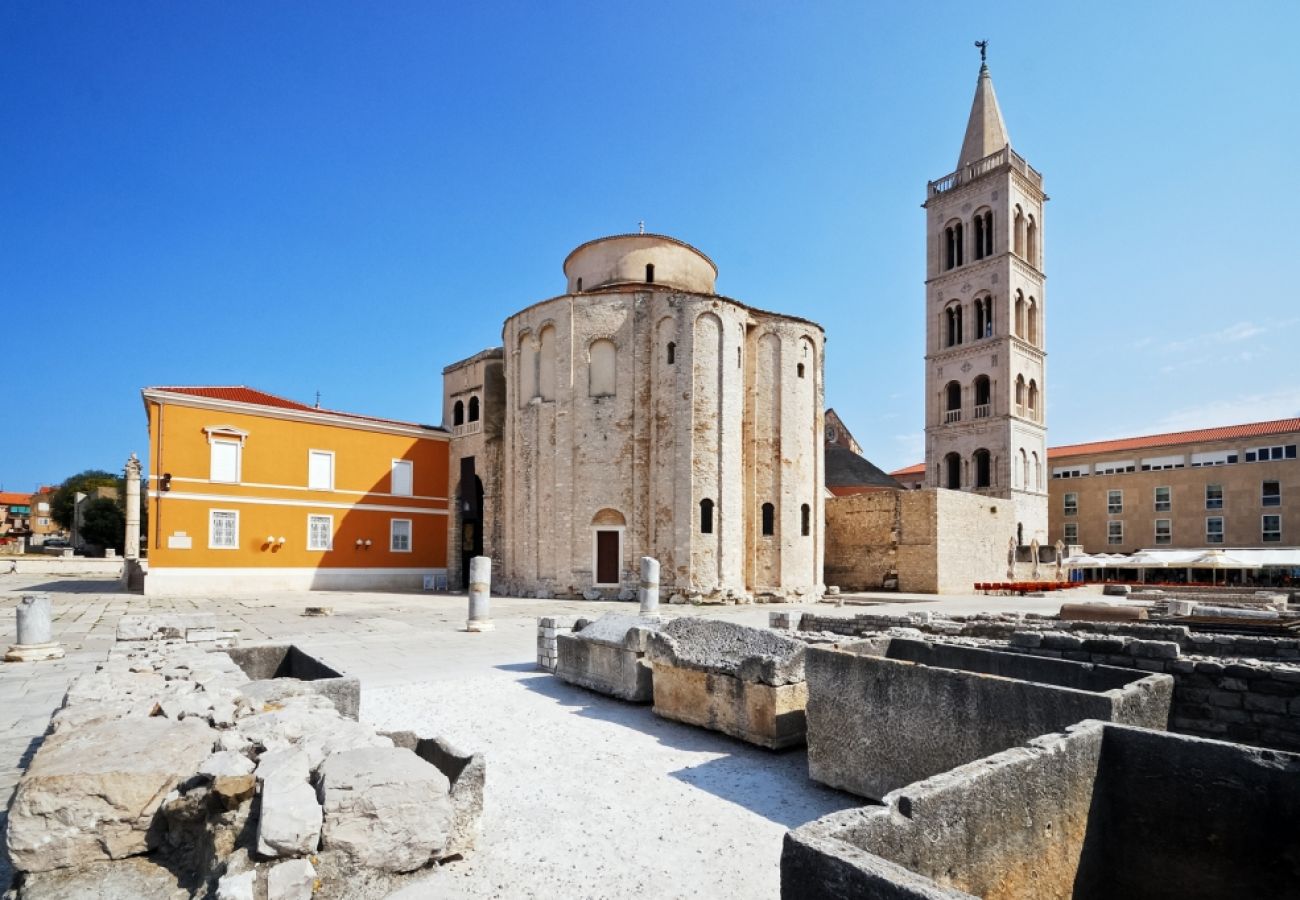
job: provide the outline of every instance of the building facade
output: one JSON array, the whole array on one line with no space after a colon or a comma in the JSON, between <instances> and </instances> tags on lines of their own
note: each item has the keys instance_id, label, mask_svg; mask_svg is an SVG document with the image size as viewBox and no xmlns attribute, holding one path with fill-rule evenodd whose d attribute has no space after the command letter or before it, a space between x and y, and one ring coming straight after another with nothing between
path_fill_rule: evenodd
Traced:
<instances>
[{"instance_id":1,"label":"building facade","mask_svg":"<svg viewBox=\"0 0 1300 900\"><path fill-rule=\"evenodd\" d=\"M926 363L926 486L974 492L1010 501L1013 507L1017 543L1046 542L1048 534L1045 397L1046 383L1045 277L1043 271L1043 209L1046 199L1041 175L1012 149L987 66L982 64L956 171L929 183L927 200Z\"/></svg>"},{"instance_id":2,"label":"building facade","mask_svg":"<svg viewBox=\"0 0 1300 900\"><path fill-rule=\"evenodd\" d=\"M634 597L640 556L657 558L664 595L695 599L818 596L822 589L823 515L822 433L824 336L821 327L806 320L757 310L715 292L716 266L702 252L672 237L639 233L598 239L579 246L565 259L566 293L530 306L505 320L500 363L504 392L492 390L492 365L482 354L446 369L444 394L450 403L480 395L480 430L452 436L453 481L460 483L460 506L480 528L462 530L456 545L464 548L479 533L497 561L497 578L505 592L542 596Z\"/></svg>"},{"instance_id":3,"label":"building facade","mask_svg":"<svg viewBox=\"0 0 1300 900\"><path fill-rule=\"evenodd\" d=\"M1051 448L1050 512L1051 536L1092 553L1130 553L1141 549L1256 548L1300 546L1300 418Z\"/></svg>"},{"instance_id":4,"label":"building facade","mask_svg":"<svg viewBox=\"0 0 1300 900\"><path fill-rule=\"evenodd\" d=\"M258 589L373 589L422 588L425 578L446 575L448 500L448 435L439 428L319 409L245 387L154 387L142 391L150 432L148 489L150 548L145 594L194 594Z\"/></svg>"}]
</instances>

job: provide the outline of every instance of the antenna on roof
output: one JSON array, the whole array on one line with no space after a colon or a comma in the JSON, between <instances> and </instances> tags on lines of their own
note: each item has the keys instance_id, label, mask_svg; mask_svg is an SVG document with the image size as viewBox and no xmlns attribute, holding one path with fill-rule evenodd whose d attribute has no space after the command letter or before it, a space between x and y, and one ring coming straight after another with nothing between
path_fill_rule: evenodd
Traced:
<instances>
[{"instance_id":1,"label":"antenna on roof","mask_svg":"<svg viewBox=\"0 0 1300 900\"><path fill-rule=\"evenodd\" d=\"M320 399L321 395L318 389L315 394L315 408L320 410Z\"/></svg>"},{"instance_id":2,"label":"antenna on roof","mask_svg":"<svg viewBox=\"0 0 1300 900\"><path fill-rule=\"evenodd\" d=\"M645 231L645 224L643 219L639 223L639 233L644 235Z\"/></svg>"}]
</instances>

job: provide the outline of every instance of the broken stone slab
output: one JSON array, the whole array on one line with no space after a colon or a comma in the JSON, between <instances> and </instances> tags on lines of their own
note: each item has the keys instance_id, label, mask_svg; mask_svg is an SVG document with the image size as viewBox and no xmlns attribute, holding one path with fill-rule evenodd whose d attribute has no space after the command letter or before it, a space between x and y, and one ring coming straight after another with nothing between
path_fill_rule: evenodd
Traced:
<instances>
[{"instance_id":1,"label":"broken stone slab","mask_svg":"<svg viewBox=\"0 0 1300 900\"><path fill-rule=\"evenodd\" d=\"M309 780L311 773L311 762L307 753L299 747L287 747L287 748L264 752L257 761L255 776L259 782L280 776L285 776L304 781Z\"/></svg>"},{"instance_id":2,"label":"broken stone slab","mask_svg":"<svg viewBox=\"0 0 1300 900\"><path fill-rule=\"evenodd\" d=\"M420 758L433 765L449 779L454 815L451 833L439 858L465 854L474 848L480 835L483 810L483 799L486 776L486 759L481 753L468 753L442 738L422 738L409 731L386 733L396 746L411 750Z\"/></svg>"},{"instance_id":3,"label":"broken stone slab","mask_svg":"<svg viewBox=\"0 0 1300 900\"><path fill-rule=\"evenodd\" d=\"M316 880L316 870L307 859L295 859L278 863L269 870L267 878L267 900L311 900Z\"/></svg>"},{"instance_id":4,"label":"broken stone slab","mask_svg":"<svg viewBox=\"0 0 1300 900\"><path fill-rule=\"evenodd\" d=\"M155 641L160 640L184 640L189 629L216 628L216 620L212 615L195 613L166 615L150 614L139 614L123 615L119 620L116 632L116 640L120 642Z\"/></svg>"},{"instance_id":5,"label":"broken stone slab","mask_svg":"<svg viewBox=\"0 0 1300 900\"><path fill-rule=\"evenodd\" d=\"M224 651L250 681L297 681L292 688L285 686L284 690L306 689L329 699L341 715L355 720L359 718L360 698L360 681L355 677L344 674L292 644L280 643L267 643L241 646Z\"/></svg>"},{"instance_id":6,"label":"broken stone slab","mask_svg":"<svg viewBox=\"0 0 1300 900\"><path fill-rule=\"evenodd\" d=\"M448 844L456 815L450 795L450 781L442 772L407 749L392 747L349 750L328 757L320 768L319 792L324 809L322 848L344 853L361 865L389 872L408 872L422 867L440 856Z\"/></svg>"},{"instance_id":7,"label":"broken stone slab","mask_svg":"<svg viewBox=\"0 0 1300 900\"><path fill-rule=\"evenodd\" d=\"M255 869L242 872L229 874L220 877L217 885L216 900L256 900L255 887L258 873Z\"/></svg>"},{"instance_id":8,"label":"broken stone slab","mask_svg":"<svg viewBox=\"0 0 1300 900\"><path fill-rule=\"evenodd\" d=\"M779 635L767 629L749 627L729 622L693 617L683 617L674 620L650 636L646 649L656 666L662 661L675 667L722 674L775 686L800 683L804 680L804 642L793 637Z\"/></svg>"},{"instance_id":9,"label":"broken stone slab","mask_svg":"<svg viewBox=\"0 0 1300 900\"><path fill-rule=\"evenodd\" d=\"M18 786L9 815L7 837L9 853L15 868L27 872L38 872L145 853L156 841L154 818L165 796L180 782L194 774L211 753L217 736L206 723L188 720L180 723L157 717L98 721L81 728L60 730L45 740Z\"/></svg>"},{"instance_id":10,"label":"broken stone slab","mask_svg":"<svg viewBox=\"0 0 1300 900\"><path fill-rule=\"evenodd\" d=\"M214 778L226 776L240 776L249 774L254 771L255 763L242 753L228 750L223 750L214 753L200 766L199 773Z\"/></svg>"},{"instance_id":11,"label":"broken stone slab","mask_svg":"<svg viewBox=\"0 0 1300 900\"><path fill-rule=\"evenodd\" d=\"M653 696L653 676L649 662L645 657L647 641L650 634L663 626L660 619L609 613L572 634L556 634L558 660L555 675L562 680L605 694L633 702L649 702Z\"/></svg>"},{"instance_id":12,"label":"broken stone slab","mask_svg":"<svg viewBox=\"0 0 1300 900\"><path fill-rule=\"evenodd\" d=\"M257 852L265 857L298 856L315 852L320 842L323 814L316 792L306 780L299 779L291 773L281 772L263 781L257 832Z\"/></svg>"},{"instance_id":13,"label":"broken stone slab","mask_svg":"<svg viewBox=\"0 0 1300 900\"><path fill-rule=\"evenodd\" d=\"M140 856L109 862L99 862L76 867L26 874L13 896L18 900L190 900L194 886L151 858Z\"/></svg>"}]
</instances>

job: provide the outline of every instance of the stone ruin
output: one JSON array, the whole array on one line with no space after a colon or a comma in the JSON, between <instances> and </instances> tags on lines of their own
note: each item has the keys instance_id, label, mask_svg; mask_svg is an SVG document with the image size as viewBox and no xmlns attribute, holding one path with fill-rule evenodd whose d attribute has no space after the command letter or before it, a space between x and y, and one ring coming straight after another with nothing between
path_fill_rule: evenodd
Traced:
<instances>
[{"instance_id":1,"label":"stone ruin","mask_svg":"<svg viewBox=\"0 0 1300 900\"><path fill-rule=\"evenodd\" d=\"M850 643L808 648L806 655L808 764L811 779L875 800L893 790L1088 718L1165 729L1174 681L1166 675L883 635Z\"/></svg>"},{"instance_id":2,"label":"stone ruin","mask_svg":"<svg viewBox=\"0 0 1300 900\"><path fill-rule=\"evenodd\" d=\"M653 698L652 668L646 657L649 636L663 625L660 619L609 613L594 622L586 623L570 632L555 634L558 655L555 675L564 681L631 702L650 702Z\"/></svg>"},{"instance_id":3,"label":"stone ruin","mask_svg":"<svg viewBox=\"0 0 1300 900\"><path fill-rule=\"evenodd\" d=\"M213 650L213 630L125 616L107 662L73 682L45 740L18 785L10 810L6 842L17 876L12 895L19 900L88 896L142 900L200 897L222 900L294 900L380 897L474 847L481 819L484 761L441 741L407 733L383 734L354 720L358 685L292 645Z\"/></svg>"},{"instance_id":4,"label":"stone ruin","mask_svg":"<svg viewBox=\"0 0 1300 900\"><path fill-rule=\"evenodd\" d=\"M1089 720L888 793L882 806L842 810L786 834L781 860L782 900L841 897L869 900L1029 900L1137 898L1192 900L1235 900L1246 897L1293 898L1300 896L1300 858L1294 828L1300 817L1300 756L1132 727Z\"/></svg>"},{"instance_id":5,"label":"stone ruin","mask_svg":"<svg viewBox=\"0 0 1300 900\"><path fill-rule=\"evenodd\" d=\"M772 750L801 745L805 739L805 708L807 697L804 670L805 642L764 629L747 627L728 622L686 617L675 619L648 637L647 653L653 665L654 712L659 716L719 731Z\"/></svg>"}]
</instances>

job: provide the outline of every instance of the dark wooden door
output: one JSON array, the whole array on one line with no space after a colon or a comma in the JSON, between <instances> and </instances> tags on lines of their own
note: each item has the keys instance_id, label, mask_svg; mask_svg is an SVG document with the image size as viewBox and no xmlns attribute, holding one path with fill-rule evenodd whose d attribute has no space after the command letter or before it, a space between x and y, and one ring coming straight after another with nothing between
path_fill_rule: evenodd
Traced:
<instances>
[{"instance_id":1,"label":"dark wooden door","mask_svg":"<svg viewBox=\"0 0 1300 900\"><path fill-rule=\"evenodd\" d=\"M597 531L596 536L597 553L596 568L596 582L603 584L615 584L619 582L619 533L615 531Z\"/></svg>"}]
</instances>

